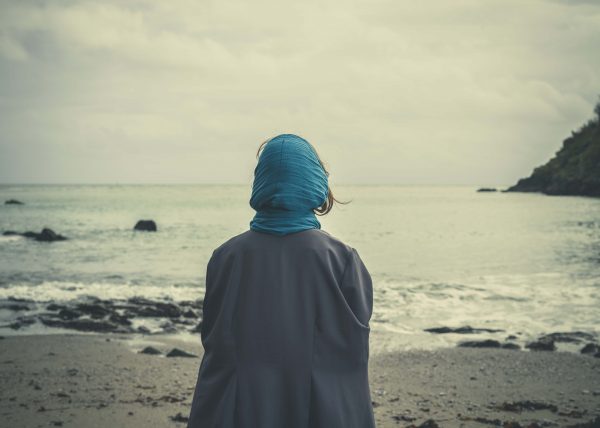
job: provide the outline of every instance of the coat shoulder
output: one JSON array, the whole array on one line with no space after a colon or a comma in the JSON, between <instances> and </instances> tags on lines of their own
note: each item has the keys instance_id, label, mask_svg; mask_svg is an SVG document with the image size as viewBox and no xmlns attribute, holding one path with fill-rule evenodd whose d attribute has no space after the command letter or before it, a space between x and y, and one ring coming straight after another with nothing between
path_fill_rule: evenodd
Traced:
<instances>
[{"instance_id":1,"label":"coat shoulder","mask_svg":"<svg viewBox=\"0 0 600 428\"><path fill-rule=\"evenodd\" d=\"M213 257L225 252L229 251L233 248L238 247L240 243L241 243L245 240L247 240L252 231L248 230L244 232L229 238L214 249L213 253Z\"/></svg>"},{"instance_id":2,"label":"coat shoulder","mask_svg":"<svg viewBox=\"0 0 600 428\"><path fill-rule=\"evenodd\" d=\"M294 240L294 245L303 246L307 246L313 248L320 248L323 250L330 250L347 258L355 249L337 237L326 231L321 229L311 229L300 233L289 235L283 238ZM217 256L234 253L241 250L264 245L268 245L282 238L258 233L251 230L247 230L226 240L214 250L213 256Z\"/></svg>"},{"instance_id":3,"label":"coat shoulder","mask_svg":"<svg viewBox=\"0 0 600 428\"><path fill-rule=\"evenodd\" d=\"M330 246L335 248L344 253L347 254L351 253L354 249L353 247L343 241L339 238L324 230L320 229L314 229L315 233L320 236L323 241Z\"/></svg>"}]
</instances>

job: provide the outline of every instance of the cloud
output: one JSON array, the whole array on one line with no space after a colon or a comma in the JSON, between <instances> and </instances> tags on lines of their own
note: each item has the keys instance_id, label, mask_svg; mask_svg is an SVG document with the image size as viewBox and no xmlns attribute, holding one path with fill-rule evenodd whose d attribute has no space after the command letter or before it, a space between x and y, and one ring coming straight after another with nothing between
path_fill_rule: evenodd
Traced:
<instances>
[{"instance_id":1,"label":"cloud","mask_svg":"<svg viewBox=\"0 0 600 428\"><path fill-rule=\"evenodd\" d=\"M583 6L596 7L600 7L600 2L599 4L597 0L548 0L552 2L560 3L567 6Z\"/></svg>"},{"instance_id":2,"label":"cloud","mask_svg":"<svg viewBox=\"0 0 600 428\"><path fill-rule=\"evenodd\" d=\"M600 42L600 10L588 5L572 6L561 1L479 1L473 0L409 2L390 0L356 1L327 0L290 4L274 1L172 1L59 1L0 2L0 125L4 135L0 142L0 181L179 181L244 182L250 178L256 145L279 132L298 132L316 144L338 182L459 183L485 184L510 183L552 155L569 132L590 117L600 86L600 57L595 53ZM79 168L81 162L94 163L94 169Z\"/></svg>"}]
</instances>

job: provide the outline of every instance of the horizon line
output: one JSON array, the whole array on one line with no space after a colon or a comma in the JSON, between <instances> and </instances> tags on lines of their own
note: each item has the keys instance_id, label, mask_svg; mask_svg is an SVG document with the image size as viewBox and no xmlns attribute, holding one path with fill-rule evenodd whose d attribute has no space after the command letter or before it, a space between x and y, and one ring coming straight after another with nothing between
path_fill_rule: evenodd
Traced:
<instances>
[{"instance_id":1,"label":"horizon line","mask_svg":"<svg viewBox=\"0 0 600 428\"><path fill-rule=\"evenodd\" d=\"M252 185L252 183L230 182L130 182L0 182L0 186L192 186L196 185L211 186L243 186ZM343 186L371 186L375 187L392 186L421 187L475 187L479 188L488 187L494 187L499 188L512 186L512 184L487 184L483 185L470 183L379 183L353 183L348 182L344 183L335 183L332 187Z\"/></svg>"}]
</instances>

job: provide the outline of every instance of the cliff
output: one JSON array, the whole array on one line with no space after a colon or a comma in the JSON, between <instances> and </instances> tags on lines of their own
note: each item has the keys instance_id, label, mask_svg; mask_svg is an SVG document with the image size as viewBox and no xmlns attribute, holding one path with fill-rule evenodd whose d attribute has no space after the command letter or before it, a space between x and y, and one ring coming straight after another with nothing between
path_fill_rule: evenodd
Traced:
<instances>
[{"instance_id":1,"label":"cliff","mask_svg":"<svg viewBox=\"0 0 600 428\"><path fill-rule=\"evenodd\" d=\"M552 159L545 164L536 168L529 177L521 179L513 186L505 191L528 192L540 192L550 195L575 195L600 197L600 101L594 109L596 116L590 120L577 131L573 131L571 136L564 140L562 148L558 151Z\"/></svg>"}]
</instances>

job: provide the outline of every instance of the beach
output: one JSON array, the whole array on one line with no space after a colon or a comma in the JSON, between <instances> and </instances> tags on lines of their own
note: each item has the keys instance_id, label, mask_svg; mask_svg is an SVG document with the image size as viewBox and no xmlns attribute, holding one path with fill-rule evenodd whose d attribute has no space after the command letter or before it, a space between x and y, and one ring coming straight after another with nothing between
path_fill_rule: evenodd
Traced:
<instances>
[{"instance_id":1,"label":"beach","mask_svg":"<svg viewBox=\"0 0 600 428\"><path fill-rule=\"evenodd\" d=\"M202 354L200 339L195 342L162 335L114 334L52 334L7 336L0 340L0 418L6 427L43 427L54 426L87 428L96 427L182 427L186 424ZM600 358L572 352L474 348L442 348L434 350L415 350L371 353L369 371L372 402L378 427L436 427L520 426L593 427L600 425ZM175 348L197 357L166 357ZM139 353L150 346L162 353L157 355ZM371 340L376 343L378 338L375 332Z\"/></svg>"},{"instance_id":2,"label":"beach","mask_svg":"<svg viewBox=\"0 0 600 428\"><path fill-rule=\"evenodd\" d=\"M0 428L275 428L600 428L600 54L600 0L361 2L190 1L0 0L0 419ZM193 401L203 360L200 400Z\"/></svg>"},{"instance_id":3,"label":"beach","mask_svg":"<svg viewBox=\"0 0 600 428\"><path fill-rule=\"evenodd\" d=\"M539 195L494 192L480 193L469 187L369 186L339 187L339 196L353 195L353 209L323 218L323 229L357 249L373 277L374 299L370 341L370 382L377 427L599 427L600 423L600 377L599 287L597 244L600 237L600 200L589 198L554 199ZM0 186L4 199L21 200L23 204L2 205L0 224L0 427L185 427L203 350L200 341L206 267L212 251L231 237L246 230L252 213L247 204L248 189L244 186L169 185L165 186ZM157 231L137 231L133 228L141 218L156 221ZM197 357L166 357L174 349L193 354ZM157 349L158 355L139 353L148 346ZM378 216L372 217L372 206L378 206Z\"/></svg>"}]
</instances>

